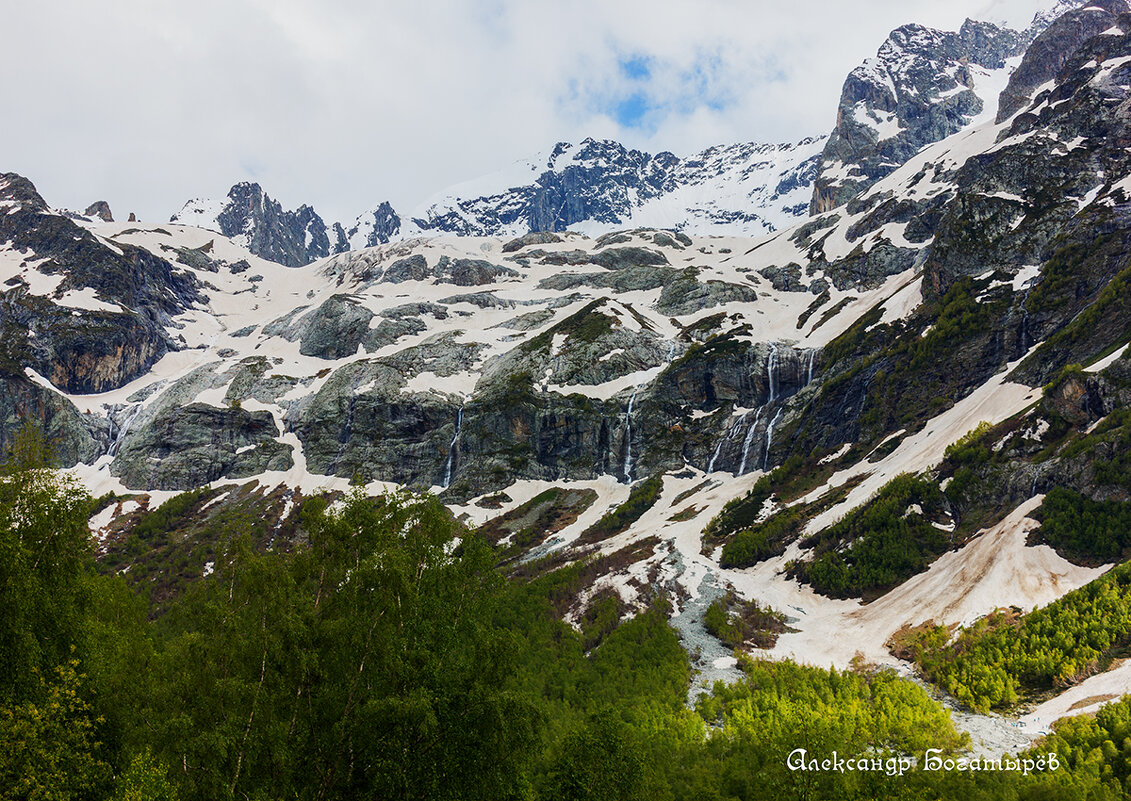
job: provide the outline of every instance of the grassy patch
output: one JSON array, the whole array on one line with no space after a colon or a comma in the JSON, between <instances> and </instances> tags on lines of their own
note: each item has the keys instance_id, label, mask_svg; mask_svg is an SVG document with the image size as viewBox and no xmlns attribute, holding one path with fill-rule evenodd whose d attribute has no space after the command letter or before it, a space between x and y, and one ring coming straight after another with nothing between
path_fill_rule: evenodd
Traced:
<instances>
[{"instance_id":1,"label":"grassy patch","mask_svg":"<svg viewBox=\"0 0 1131 801\"><path fill-rule=\"evenodd\" d=\"M763 649L773 648L779 635L791 630L785 625L785 616L768 607L763 607L754 601L742 601L734 592L728 592L725 596L718 598L709 605L704 615L704 624L710 634L724 643L736 648L744 646Z\"/></svg>"},{"instance_id":2,"label":"grassy patch","mask_svg":"<svg viewBox=\"0 0 1131 801\"><path fill-rule=\"evenodd\" d=\"M627 500L611 511L607 513L582 533L578 541L582 543L594 543L604 541L626 530L656 503L663 486L662 476L656 474L633 487Z\"/></svg>"}]
</instances>

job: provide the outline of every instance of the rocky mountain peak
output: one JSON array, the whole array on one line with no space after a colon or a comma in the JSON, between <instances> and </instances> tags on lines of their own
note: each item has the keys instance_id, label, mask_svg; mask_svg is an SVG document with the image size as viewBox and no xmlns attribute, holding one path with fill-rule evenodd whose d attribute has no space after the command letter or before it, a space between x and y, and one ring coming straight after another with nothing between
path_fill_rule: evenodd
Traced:
<instances>
[{"instance_id":1,"label":"rocky mountain peak","mask_svg":"<svg viewBox=\"0 0 1131 801\"><path fill-rule=\"evenodd\" d=\"M401 218L386 200L358 217L352 227L346 232L340 224L335 224L335 241L334 252L339 253L348 250L354 250L386 244L396 238L401 231Z\"/></svg>"},{"instance_id":2,"label":"rocky mountain peak","mask_svg":"<svg viewBox=\"0 0 1131 801\"><path fill-rule=\"evenodd\" d=\"M17 205L45 213L50 210L44 199L40 196L33 183L25 177L15 173L0 174L0 203L7 205L9 209L13 208Z\"/></svg>"},{"instance_id":3,"label":"rocky mountain peak","mask_svg":"<svg viewBox=\"0 0 1131 801\"><path fill-rule=\"evenodd\" d=\"M942 139L971 123L997 95L998 73L1005 69L1005 60L1019 54L1026 43L1022 34L990 23L966 20L958 32L941 31L913 23L894 29L873 57L851 72L844 83L835 126L822 153L820 171L814 183L810 214L820 214L840 205L899 166L924 145Z\"/></svg>"},{"instance_id":4,"label":"rocky mountain peak","mask_svg":"<svg viewBox=\"0 0 1131 801\"><path fill-rule=\"evenodd\" d=\"M104 200L99 200L88 206L83 213L85 216L99 219L105 222L114 222L113 217L108 203Z\"/></svg>"},{"instance_id":5,"label":"rocky mountain peak","mask_svg":"<svg viewBox=\"0 0 1131 801\"><path fill-rule=\"evenodd\" d=\"M647 153L611 140L587 138L576 144L558 142L548 151L498 173L453 188L435 196L411 217L400 236L436 233L489 236L520 236L533 231L582 230L596 234L622 227L644 225L715 234L760 233L776 230L804 214L821 140L812 138L789 144L747 143L715 146L684 159L670 152Z\"/></svg>"},{"instance_id":6,"label":"rocky mountain peak","mask_svg":"<svg viewBox=\"0 0 1131 801\"><path fill-rule=\"evenodd\" d=\"M1131 10L1126 0L1096 0L1081 8L1071 8L1051 22L1031 43L1017 68L1010 76L1009 83L1000 95L996 120L1000 122L1009 118L1027 104L1034 90L1056 77L1071 55L1087 40L1113 26L1118 16Z\"/></svg>"},{"instance_id":7,"label":"rocky mountain peak","mask_svg":"<svg viewBox=\"0 0 1131 801\"><path fill-rule=\"evenodd\" d=\"M229 237L255 254L287 266L297 267L333 253L325 223L312 207L304 205L293 211L284 210L281 204L266 194L257 182L241 182L231 188L224 202L201 199L190 201L169 221L210 229Z\"/></svg>"}]
</instances>

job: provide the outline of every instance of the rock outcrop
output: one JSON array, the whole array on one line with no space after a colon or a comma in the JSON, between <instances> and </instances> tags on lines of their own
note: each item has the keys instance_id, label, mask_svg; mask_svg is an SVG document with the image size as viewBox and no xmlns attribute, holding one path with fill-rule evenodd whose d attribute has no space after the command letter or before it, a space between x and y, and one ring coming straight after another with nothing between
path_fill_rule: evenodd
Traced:
<instances>
[{"instance_id":1,"label":"rock outcrop","mask_svg":"<svg viewBox=\"0 0 1131 801\"><path fill-rule=\"evenodd\" d=\"M292 211L284 210L280 203L266 194L258 183L243 182L233 186L224 201L192 200L170 218L170 222L197 226L217 231L257 255L287 266L300 266L333 253L326 224L311 206L303 205ZM335 232L335 247L341 247L341 237Z\"/></svg>"}]
</instances>

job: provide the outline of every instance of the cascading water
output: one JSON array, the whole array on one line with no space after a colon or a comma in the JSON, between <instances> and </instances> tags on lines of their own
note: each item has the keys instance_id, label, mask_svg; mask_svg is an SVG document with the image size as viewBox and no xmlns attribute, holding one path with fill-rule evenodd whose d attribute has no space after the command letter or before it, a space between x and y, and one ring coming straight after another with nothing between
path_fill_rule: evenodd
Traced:
<instances>
[{"instance_id":1,"label":"cascading water","mask_svg":"<svg viewBox=\"0 0 1131 801\"><path fill-rule=\"evenodd\" d=\"M624 470L624 476L627 483L631 483L632 463L632 445L631 440L632 434L631 417L638 388L635 388L630 398L625 415L626 434L625 439L626 447L625 451Z\"/></svg>"},{"instance_id":2,"label":"cascading water","mask_svg":"<svg viewBox=\"0 0 1131 801\"><path fill-rule=\"evenodd\" d=\"M457 415L457 423L455 432L452 440L450 444L444 480L442 485L445 489L450 486L453 468L458 446L458 441L461 433L463 412L462 404Z\"/></svg>"},{"instance_id":3,"label":"cascading water","mask_svg":"<svg viewBox=\"0 0 1131 801\"><path fill-rule=\"evenodd\" d=\"M768 467L770 449L774 430L785 408L779 408L776 414L769 424L766 431L766 437L763 464L763 471L767 471Z\"/></svg>"},{"instance_id":4,"label":"cascading water","mask_svg":"<svg viewBox=\"0 0 1131 801\"><path fill-rule=\"evenodd\" d=\"M768 402L773 403L777 398L777 388L776 375L778 352L778 348L776 344L772 344L770 353L767 362L767 368L769 387L769 397Z\"/></svg>"},{"instance_id":5,"label":"cascading water","mask_svg":"<svg viewBox=\"0 0 1131 801\"><path fill-rule=\"evenodd\" d=\"M807 384L811 383L813 379L814 360L816 349L809 349L809 352L807 378Z\"/></svg>"},{"instance_id":6,"label":"cascading water","mask_svg":"<svg viewBox=\"0 0 1131 801\"><path fill-rule=\"evenodd\" d=\"M640 386L636 386L633 391L628 404L625 415L625 456L623 469L625 481L630 484L632 480L632 422L631 417L635 402ZM664 364L670 364L674 357L677 343L673 340L668 345L668 349Z\"/></svg>"},{"instance_id":7,"label":"cascading water","mask_svg":"<svg viewBox=\"0 0 1131 801\"><path fill-rule=\"evenodd\" d=\"M714 466L721 452L722 447L728 436L725 436L719 440L708 463L707 469L707 473L714 472Z\"/></svg>"},{"instance_id":8,"label":"cascading water","mask_svg":"<svg viewBox=\"0 0 1131 801\"><path fill-rule=\"evenodd\" d=\"M1030 315L1026 305L1031 288L1026 289L1021 299L1022 321L1019 335L1020 345L1020 354L1024 355L1027 351L1030 345L1029 341L1028 326Z\"/></svg>"},{"instance_id":9,"label":"cascading water","mask_svg":"<svg viewBox=\"0 0 1131 801\"><path fill-rule=\"evenodd\" d=\"M735 433L745 421L749 413L746 411L740 419L732 424L725 435L718 442L707 467L707 472L710 473L714 471L714 467L723 447L724 443L732 439Z\"/></svg>"},{"instance_id":10,"label":"cascading water","mask_svg":"<svg viewBox=\"0 0 1131 801\"><path fill-rule=\"evenodd\" d=\"M756 430L761 418L764 407L760 407L757 412L755 419L748 429L743 446L742 457L737 475L741 476L745 474L749 451L756 433Z\"/></svg>"},{"instance_id":11,"label":"cascading water","mask_svg":"<svg viewBox=\"0 0 1131 801\"><path fill-rule=\"evenodd\" d=\"M108 449L107 454L112 457L116 457L120 449L122 443L130 427L142 410L142 406L139 402L134 408L129 415L123 419L116 433L111 435L114 437ZM111 418L111 423L113 426L113 418Z\"/></svg>"}]
</instances>

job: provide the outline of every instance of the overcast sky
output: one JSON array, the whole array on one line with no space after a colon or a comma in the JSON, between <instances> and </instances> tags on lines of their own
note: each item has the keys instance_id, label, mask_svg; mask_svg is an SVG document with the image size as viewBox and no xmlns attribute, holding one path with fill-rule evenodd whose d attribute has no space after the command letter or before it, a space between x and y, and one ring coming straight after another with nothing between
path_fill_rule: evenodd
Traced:
<instances>
[{"instance_id":1,"label":"overcast sky","mask_svg":"<svg viewBox=\"0 0 1131 801\"><path fill-rule=\"evenodd\" d=\"M145 221L167 220L189 197L222 197L234 182L254 179L288 208L309 202L328 220L348 220L386 198L404 212L449 185L482 175L566 141L592 137L613 138L642 149L689 155L713 144L747 141L788 141L829 132L846 72L877 50L891 28L912 21L954 31L967 16L1024 25L1048 0L809 0L805 2L750 0L264 0L40 0L4 3L4 72L0 87L0 170L25 174L53 206L79 209L105 198L120 220L133 210Z\"/></svg>"}]
</instances>

